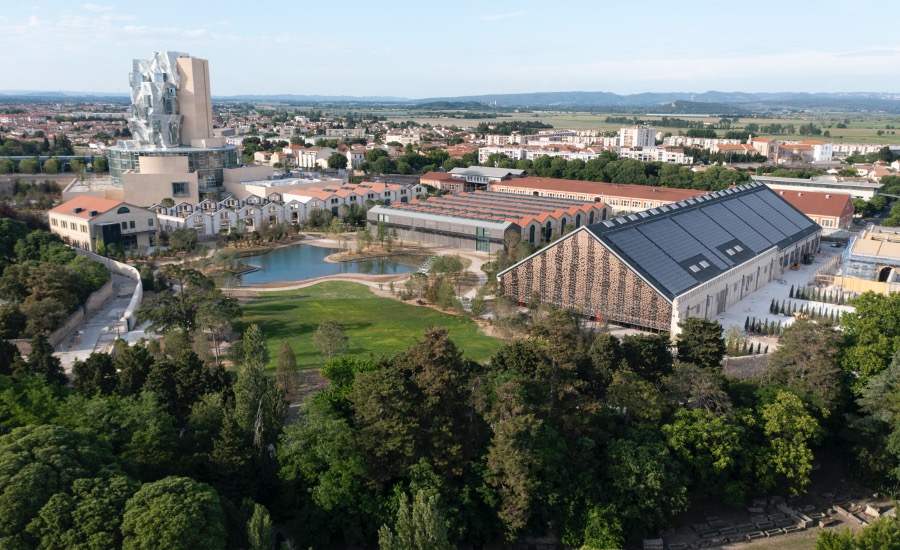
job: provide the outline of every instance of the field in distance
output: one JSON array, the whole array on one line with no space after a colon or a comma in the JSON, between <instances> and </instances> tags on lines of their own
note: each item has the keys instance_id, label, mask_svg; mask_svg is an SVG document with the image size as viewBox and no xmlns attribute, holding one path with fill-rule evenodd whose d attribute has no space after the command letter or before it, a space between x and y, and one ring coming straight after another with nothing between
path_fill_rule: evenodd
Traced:
<instances>
[{"instance_id":1,"label":"field in distance","mask_svg":"<svg viewBox=\"0 0 900 550\"><path fill-rule=\"evenodd\" d=\"M271 359L269 369L275 369L278 347L283 340L289 341L296 355L298 365L301 369L320 368L325 361L313 345L313 337L319 325L326 320L336 320L344 325L349 342L350 354L364 357L371 353L377 358L403 351L422 335L426 326L435 325L448 329L451 338L468 358L481 362L490 358L504 343L500 340L483 334L475 322L465 317L443 313L430 308L404 303L394 299L376 296L366 285L341 281L331 281L296 290L264 293L243 306L243 316L235 329L242 331L251 324L259 325L268 342Z\"/></svg>"},{"instance_id":2,"label":"field in distance","mask_svg":"<svg viewBox=\"0 0 900 550\"><path fill-rule=\"evenodd\" d=\"M742 131L748 122L764 126L776 123L783 125L793 124L799 133L800 126L812 123L824 132L828 131L831 136L791 134L776 135L763 133L757 134L764 137L774 137L786 140L818 139L836 142L900 144L900 116L883 114L835 113L788 114L783 117L755 118L738 116L738 122L730 129ZM441 117L415 112L395 116L388 115L389 120L396 122L411 120L421 124L468 127L473 127L482 122L493 123L516 120L544 122L556 128L600 130L606 132L617 132L624 124L606 122L607 117L633 117L649 121L661 119L659 115L634 115L619 113L605 113L545 110L523 113L503 113L504 117L472 119ZM717 123L722 117L697 117L673 114L667 117L712 123ZM683 134L687 129L656 126L657 130L663 133L670 132L675 135ZM720 137L724 137L725 130L717 130ZM847 128L838 128L837 124L846 124ZM884 133L878 135L879 130Z\"/></svg>"}]
</instances>

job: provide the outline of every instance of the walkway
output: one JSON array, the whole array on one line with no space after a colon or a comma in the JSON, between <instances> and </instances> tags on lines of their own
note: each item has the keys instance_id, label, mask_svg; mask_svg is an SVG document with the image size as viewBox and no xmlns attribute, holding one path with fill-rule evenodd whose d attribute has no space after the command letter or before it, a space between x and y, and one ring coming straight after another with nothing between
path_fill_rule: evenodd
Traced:
<instances>
[{"instance_id":1,"label":"walkway","mask_svg":"<svg viewBox=\"0 0 900 550\"><path fill-rule=\"evenodd\" d=\"M127 328L121 318L130 301L135 289L136 282L129 278L112 273L112 279L115 286L113 296L110 300L82 322L57 348L54 354L59 357L67 373L71 372L72 364L77 360L84 360L92 353L98 351L107 351L111 346L117 337L126 337ZM131 341L135 334L134 330L127 339Z\"/></svg>"}]
</instances>

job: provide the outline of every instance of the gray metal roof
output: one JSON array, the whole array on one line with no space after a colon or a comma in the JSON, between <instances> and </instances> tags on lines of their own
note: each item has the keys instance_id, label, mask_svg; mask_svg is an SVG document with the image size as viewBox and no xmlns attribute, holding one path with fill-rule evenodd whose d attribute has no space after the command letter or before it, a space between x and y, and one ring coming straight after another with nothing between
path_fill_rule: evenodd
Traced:
<instances>
[{"instance_id":1,"label":"gray metal roof","mask_svg":"<svg viewBox=\"0 0 900 550\"><path fill-rule=\"evenodd\" d=\"M819 226L765 185L757 182L591 225L586 228L670 300L702 284L774 247L782 249L820 230Z\"/></svg>"},{"instance_id":2,"label":"gray metal roof","mask_svg":"<svg viewBox=\"0 0 900 550\"><path fill-rule=\"evenodd\" d=\"M472 167L465 168L459 167L451 169L449 173L452 175L465 175L495 177L503 177L510 175L514 177L518 177L524 174L525 171L521 169L513 169L488 167L470 166Z\"/></svg>"}]
</instances>

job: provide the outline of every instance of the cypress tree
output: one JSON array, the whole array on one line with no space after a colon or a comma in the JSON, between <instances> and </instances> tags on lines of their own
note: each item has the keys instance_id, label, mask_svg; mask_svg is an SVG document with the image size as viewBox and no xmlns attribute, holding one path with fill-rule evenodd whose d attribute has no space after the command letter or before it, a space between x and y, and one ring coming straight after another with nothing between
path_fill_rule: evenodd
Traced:
<instances>
[{"instance_id":1,"label":"cypress tree","mask_svg":"<svg viewBox=\"0 0 900 550\"><path fill-rule=\"evenodd\" d=\"M769 347L770 346L766 345L764 353L767 354L768 354L769 348Z\"/></svg>"},{"instance_id":2,"label":"cypress tree","mask_svg":"<svg viewBox=\"0 0 900 550\"><path fill-rule=\"evenodd\" d=\"M749 330L750 322L750 318L748 315L745 319L744 327L744 331L747 332Z\"/></svg>"},{"instance_id":3,"label":"cypress tree","mask_svg":"<svg viewBox=\"0 0 900 550\"><path fill-rule=\"evenodd\" d=\"M789 298L793 298L792 299L795 297L794 294L794 285L791 285L790 291L789 294Z\"/></svg>"},{"instance_id":4,"label":"cypress tree","mask_svg":"<svg viewBox=\"0 0 900 550\"><path fill-rule=\"evenodd\" d=\"M770 303L769 312L770 314L775 312L775 299L773 298Z\"/></svg>"}]
</instances>

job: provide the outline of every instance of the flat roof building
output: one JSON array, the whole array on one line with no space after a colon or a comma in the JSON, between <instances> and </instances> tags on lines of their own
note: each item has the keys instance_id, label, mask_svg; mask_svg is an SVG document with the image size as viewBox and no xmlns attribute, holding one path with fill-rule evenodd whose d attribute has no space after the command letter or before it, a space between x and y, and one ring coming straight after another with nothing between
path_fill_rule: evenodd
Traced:
<instances>
[{"instance_id":1,"label":"flat roof building","mask_svg":"<svg viewBox=\"0 0 900 550\"><path fill-rule=\"evenodd\" d=\"M881 184L855 181L839 181L833 176L818 176L810 179L777 177L765 175L754 175L750 177L755 181L763 183L773 189L783 190L829 192L849 194L853 198L859 198L865 200L869 200L874 197L882 186Z\"/></svg>"},{"instance_id":2,"label":"flat roof building","mask_svg":"<svg viewBox=\"0 0 900 550\"><path fill-rule=\"evenodd\" d=\"M608 204L614 213L629 212L658 207L705 194L708 191L597 182L549 178L532 177L528 176L489 184L489 190L498 192L586 201L596 201Z\"/></svg>"},{"instance_id":3,"label":"flat roof building","mask_svg":"<svg viewBox=\"0 0 900 550\"><path fill-rule=\"evenodd\" d=\"M900 230L895 228L871 227L851 240L846 251L843 272L846 276L888 284L888 288L895 290L900 290Z\"/></svg>"},{"instance_id":4,"label":"flat roof building","mask_svg":"<svg viewBox=\"0 0 900 550\"><path fill-rule=\"evenodd\" d=\"M484 191L459 193L387 206L375 206L368 211L368 223L373 229L380 222L397 231L401 238L435 245L489 252L504 250L504 234L513 229L521 234L521 238L535 245L551 241L569 230L607 219L610 214L609 208L601 203L542 197L524 196Z\"/></svg>"}]
</instances>

